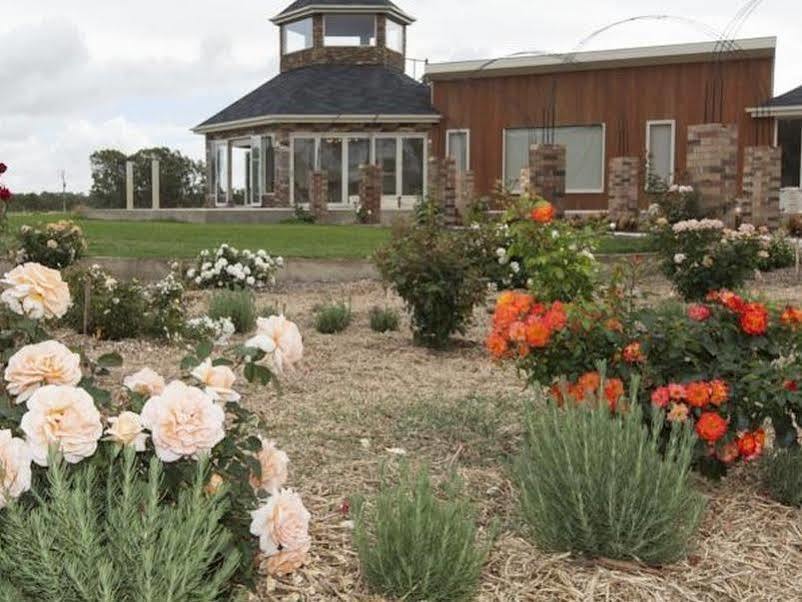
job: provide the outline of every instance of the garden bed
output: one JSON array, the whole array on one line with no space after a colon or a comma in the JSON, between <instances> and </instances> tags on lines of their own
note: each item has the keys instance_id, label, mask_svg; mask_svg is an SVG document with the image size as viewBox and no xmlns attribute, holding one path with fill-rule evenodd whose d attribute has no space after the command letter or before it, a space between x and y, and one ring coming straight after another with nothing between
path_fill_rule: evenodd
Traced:
<instances>
[{"instance_id":1,"label":"garden bed","mask_svg":"<svg viewBox=\"0 0 802 602\"><path fill-rule=\"evenodd\" d=\"M501 531L482 576L479 600L695 599L794 599L802 586L802 513L768 501L759 491L752 464L737 468L718 486L699 479L698 486L710 499L700 536L688 560L660 570L619 562L590 562L541 552L525 538L506 458L517 449L523 399L527 395L512 366L492 363L482 345L490 324L487 310L477 310L475 324L451 352L433 353L413 346L405 320L399 333L380 335L367 328L367 313L373 305L401 308L399 299L386 295L378 283L364 281L338 285L284 285L275 293L258 295L258 306L283 306L304 333L306 354L303 363L284 378L282 396L244 383L239 388L249 407L264 414L270 433L291 456L290 476L312 514L312 562L292 577L279 580L265 576L259 583L259 600L375 600L363 586L351 540L351 525L344 503L351 495L376 491L382 465L392 470L402 455L414 462L428 462L438 478L456 468L479 510L482 526L499 519ZM115 350L125 355L125 368L112 370L111 382L147 364L164 367L164 377L176 377L183 347L142 341L92 344L98 353ZM351 299L355 320L342 335L318 335L313 328L313 308L324 301ZM802 287L789 271L750 284L754 292L782 301L802 298ZM667 283L655 276L643 284L657 299L666 297ZM189 312L202 313L207 293L192 293ZM67 342L80 343L82 337L67 335Z\"/></svg>"}]
</instances>

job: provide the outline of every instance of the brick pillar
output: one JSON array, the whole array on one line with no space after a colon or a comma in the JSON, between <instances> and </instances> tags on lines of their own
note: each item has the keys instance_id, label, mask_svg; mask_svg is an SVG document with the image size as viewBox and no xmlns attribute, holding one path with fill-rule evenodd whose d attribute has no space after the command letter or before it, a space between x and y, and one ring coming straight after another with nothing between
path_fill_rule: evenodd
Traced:
<instances>
[{"instance_id":1,"label":"brick pillar","mask_svg":"<svg viewBox=\"0 0 802 602\"><path fill-rule=\"evenodd\" d=\"M314 171L309 174L310 211L317 221L321 221L328 215L328 177L326 171Z\"/></svg>"},{"instance_id":2,"label":"brick pillar","mask_svg":"<svg viewBox=\"0 0 802 602\"><path fill-rule=\"evenodd\" d=\"M287 132L279 132L275 139L274 155L275 167L275 176L274 191L273 195L267 197L263 205L275 207L290 207L290 149L289 136Z\"/></svg>"},{"instance_id":3,"label":"brick pillar","mask_svg":"<svg viewBox=\"0 0 802 602\"><path fill-rule=\"evenodd\" d=\"M428 165L427 177L429 198L435 201L443 210L445 226L454 226L458 224L457 203L457 170L455 160L450 157L442 158L430 156Z\"/></svg>"},{"instance_id":4,"label":"brick pillar","mask_svg":"<svg viewBox=\"0 0 802 602\"><path fill-rule=\"evenodd\" d=\"M743 191L746 203L742 206L743 214L743 220L758 226L767 226L771 228L778 228L781 224L780 201L782 148L778 147L763 146L745 148L743 184Z\"/></svg>"},{"instance_id":5,"label":"brick pillar","mask_svg":"<svg viewBox=\"0 0 802 602\"><path fill-rule=\"evenodd\" d=\"M456 190L456 209L460 220L464 222L464 217L468 208L474 200L475 190L475 180L473 171L467 171L457 175Z\"/></svg>"},{"instance_id":6,"label":"brick pillar","mask_svg":"<svg viewBox=\"0 0 802 602\"><path fill-rule=\"evenodd\" d=\"M730 222L734 221L734 201L737 194L738 144L738 130L736 124L701 124L688 127L687 170L691 183L700 195L701 210L713 217L723 218Z\"/></svg>"},{"instance_id":7,"label":"brick pillar","mask_svg":"<svg viewBox=\"0 0 802 602\"><path fill-rule=\"evenodd\" d=\"M640 169L640 161L638 157L615 157L610 160L608 172L608 216L614 223L625 222L638 219L639 213L638 201L640 189L639 175Z\"/></svg>"},{"instance_id":8,"label":"brick pillar","mask_svg":"<svg viewBox=\"0 0 802 602\"><path fill-rule=\"evenodd\" d=\"M566 173L566 147L561 145L536 144L530 147L529 157L530 175L530 190L533 195L539 196L552 203L557 211L558 215L563 215L565 208Z\"/></svg>"},{"instance_id":9,"label":"brick pillar","mask_svg":"<svg viewBox=\"0 0 802 602\"><path fill-rule=\"evenodd\" d=\"M361 180L360 178L359 193L360 204L368 213L366 223L373 224L381 224L382 177L382 170L380 166L372 165L362 165L360 169Z\"/></svg>"}]
</instances>

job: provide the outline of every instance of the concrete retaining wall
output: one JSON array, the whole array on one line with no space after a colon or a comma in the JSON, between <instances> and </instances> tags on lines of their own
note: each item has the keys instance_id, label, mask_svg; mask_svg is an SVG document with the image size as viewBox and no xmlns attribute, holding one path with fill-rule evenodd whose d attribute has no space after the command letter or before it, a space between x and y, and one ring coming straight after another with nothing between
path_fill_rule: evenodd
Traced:
<instances>
[{"instance_id":1,"label":"concrete retaining wall","mask_svg":"<svg viewBox=\"0 0 802 602\"><path fill-rule=\"evenodd\" d=\"M206 223L225 224L276 224L293 219L295 214L292 208L238 208L196 209L179 208L175 209L136 209L132 210L116 209L89 209L84 214L86 218L105 221L169 221L200 224ZM356 223L355 210L330 208L322 223L339 225ZM381 224L388 226L396 221L411 215L411 211L383 209Z\"/></svg>"}]
</instances>

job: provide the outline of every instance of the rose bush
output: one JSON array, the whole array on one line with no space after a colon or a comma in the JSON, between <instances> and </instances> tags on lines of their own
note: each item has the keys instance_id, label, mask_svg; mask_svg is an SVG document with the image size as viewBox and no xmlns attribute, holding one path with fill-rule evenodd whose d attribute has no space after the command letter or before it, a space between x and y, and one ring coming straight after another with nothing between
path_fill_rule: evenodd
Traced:
<instances>
[{"instance_id":1,"label":"rose bush","mask_svg":"<svg viewBox=\"0 0 802 602\"><path fill-rule=\"evenodd\" d=\"M193 267L186 272L186 279L197 288L264 289L275 285L277 271L284 267L284 261L282 257L273 257L263 249L253 252L247 249L240 250L227 244L222 244L216 249L210 249L201 251Z\"/></svg>"},{"instance_id":2,"label":"rose bush","mask_svg":"<svg viewBox=\"0 0 802 602\"><path fill-rule=\"evenodd\" d=\"M87 242L81 229L78 225L70 221L64 220L37 226L22 225L17 235L18 249L15 254L16 263L35 262L56 269L62 269L71 265L84 256L87 249Z\"/></svg>"}]
</instances>

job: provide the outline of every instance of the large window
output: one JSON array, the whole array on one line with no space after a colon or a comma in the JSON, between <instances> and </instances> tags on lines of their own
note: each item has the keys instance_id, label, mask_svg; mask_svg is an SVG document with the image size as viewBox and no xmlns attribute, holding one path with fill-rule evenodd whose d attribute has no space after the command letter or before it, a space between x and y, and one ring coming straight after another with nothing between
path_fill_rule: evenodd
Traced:
<instances>
[{"instance_id":1,"label":"large window","mask_svg":"<svg viewBox=\"0 0 802 602\"><path fill-rule=\"evenodd\" d=\"M296 138L293 143L293 182L294 196L293 200L297 204L309 202L309 176L315 169L316 147L314 138Z\"/></svg>"},{"instance_id":2,"label":"large window","mask_svg":"<svg viewBox=\"0 0 802 602\"><path fill-rule=\"evenodd\" d=\"M370 163L370 140L367 138L350 138L348 142L348 192L349 200L353 201L358 200L361 177L361 166L365 165Z\"/></svg>"},{"instance_id":3,"label":"large window","mask_svg":"<svg viewBox=\"0 0 802 602\"><path fill-rule=\"evenodd\" d=\"M395 138L380 138L376 140L376 164L382 168L382 195L394 195L398 194L397 187L397 142Z\"/></svg>"},{"instance_id":4,"label":"large window","mask_svg":"<svg viewBox=\"0 0 802 602\"><path fill-rule=\"evenodd\" d=\"M301 20L286 24L282 26L283 46L284 54L292 53L313 47L313 19L310 17Z\"/></svg>"},{"instance_id":5,"label":"large window","mask_svg":"<svg viewBox=\"0 0 802 602\"><path fill-rule=\"evenodd\" d=\"M547 132L544 128L521 128L505 130L505 147L504 176L506 185L513 191L519 191L521 169L529 167L529 149L534 144L550 142L566 147L566 192L571 193L601 193L604 189L604 126L600 124L585 126L561 126Z\"/></svg>"},{"instance_id":6,"label":"large window","mask_svg":"<svg viewBox=\"0 0 802 602\"><path fill-rule=\"evenodd\" d=\"M403 154L402 159L402 194L405 196L422 196L424 187L423 183L424 171L424 140L421 138L404 138L402 145Z\"/></svg>"},{"instance_id":7,"label":"large window","mask_svg":"<svg viewBox=\"0 0 802 602\"><path fill-rule=\"evenodd\" d=\"M777 141L782 150L781 181L782 187L796 188L802 186L802 119L779 119L777 126Z\"/></svg>"},{"instance_id":8,"label":"large window","mask_svg":"<svg viewBox=\"0 0 802 602\"><path fill-rule=\"evenodd\" d=\"M375 15L339 14L333 14L324 16L324 46L376 46L376 20Z\"/></svg>"},{"instance_id":9,"label":"large window","mask_svg":"<svg viewBox=\"0 0 802 602\"><path fill-rule=\"evenodd\" d=\"M454 159L458 173L464 173L470 169L469 146L469 130L448 130L446 136L446 144L447 156Z\"/></svg>"},{"instance_id":10,"label":"large window","mask_svg":"<svg viewBox=\"0 0 802 602\"><path fill-rule=\"evenodd\" d=\"M672 184L674 176L675 134L675 121L649 121L646 126L647 156L648 175L646 184L647 188L658 181L667 185Z\"/></svg>"},{"instance_id":11,"label":"large window","mask_svg":"<svg viewBox=\"0 0 802 602\"><path fill-rule=\"evenodd\" d=\"M404 53L404 26L401 24L389 18L386 21L386 47L389 49L399 53Z\"/></svg>"}]
</instances>

